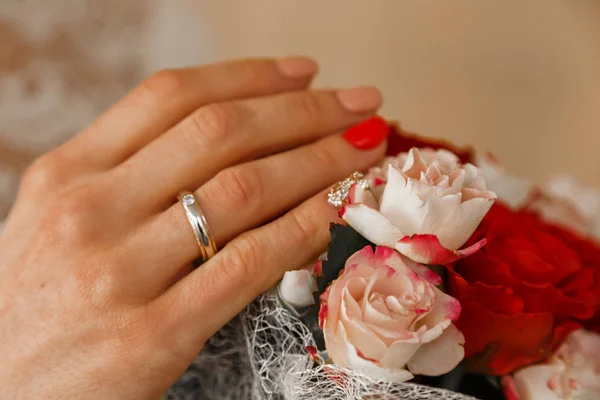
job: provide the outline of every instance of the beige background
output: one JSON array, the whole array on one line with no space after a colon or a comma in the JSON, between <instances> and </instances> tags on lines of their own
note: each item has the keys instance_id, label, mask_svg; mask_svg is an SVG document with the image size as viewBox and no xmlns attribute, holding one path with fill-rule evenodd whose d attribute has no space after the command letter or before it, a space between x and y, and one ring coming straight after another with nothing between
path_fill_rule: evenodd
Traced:
<instances>
[{"instance_id":1,"label":"beige background","mask_svg":"<svg viewBox=\"0 0 600 400\"><path fill-rule=\"evenodd\" d=\"M384 115L400 120L406 129L493 151L512 171L539 181L560 170L571 173L584 182L600 187L600 56L600 3L596 0L489 0L149 0L22 0L0 2L0 220L6 213L14 197L20 173L33 158L70 137L152 71L165 66L177 66L251 55L273 56L300 53L317 57L323 66L316 85L345 86L367 83L381 86L386 98Z\"/></svg>"},{"instance_id":2,"label":"beige background","mask_svg":"<svg viewBox=\"0 0 600 400\"><path fill-rule=\"evenodd\" d=\"M196 5L212 26L215 59L255 55L309 54L319 59L323 67L318 84L345 86L367 82L382 87L386 98L385 115L402 121L404 127L432 136L447 137L461 144L474 144L477 148L492 150L512 171L540 180L555 172L568 171L585 182L600 187L600 158L597 154L600 143L600 1L531 0L495 1L467 0L284 0L223 1L199 0Z\"/></svg>"}]
</instances>

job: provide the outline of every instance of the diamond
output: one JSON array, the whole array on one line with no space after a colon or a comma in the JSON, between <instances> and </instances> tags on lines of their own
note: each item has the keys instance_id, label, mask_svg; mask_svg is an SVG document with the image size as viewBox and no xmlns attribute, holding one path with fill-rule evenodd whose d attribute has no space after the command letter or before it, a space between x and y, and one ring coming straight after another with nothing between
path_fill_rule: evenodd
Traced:
<instances>
[{"instance_id":1,"label":"diamond","mask_svg":"<svg viewBox=\"0 0 600 400\"><path fill-rule=\"evenodd\" d=\"M355 184L357 184L366 189L369 188L369 183L361 178L363 178L363 174L359 172L355 172L344 180L339 182L331 188L328 194L328 202L335 207L339 208L345 205L348 201L348 193L351 187Z\"/></svg>"},{"instance_id":2,"label":"diamond","mask_svg":"<svg viewBox=\"0 0 600 400\"><path fill-rule=\"evenodd\" d=\"M185 194L182 199L182 203L187 206L193 205L195 202L195 198L194 196L190 194Z\"/></svg>"}]
</instances>

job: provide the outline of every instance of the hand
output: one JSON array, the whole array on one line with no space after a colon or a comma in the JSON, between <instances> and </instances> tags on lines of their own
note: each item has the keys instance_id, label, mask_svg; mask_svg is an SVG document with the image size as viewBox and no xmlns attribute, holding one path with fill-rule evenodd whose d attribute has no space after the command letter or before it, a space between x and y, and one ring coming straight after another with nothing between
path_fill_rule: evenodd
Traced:
<instances>
[{"instance_id":1,"label":"hand","mask_svg":"<svg viewBox=\"0 0 600 400\"><path fill-rule=\"evenodd\" d=\"M306 89L317 68L309 59L295 58L279 60L250 60L196 68L164 71L152 76L72 140L36 161L24 178L20 194L0 240L0 399L117 399L156 398L182 374L208 338L261 293L276 283L287 269L298 268L315 258L328 242L328 221L336 219L336 211L327 205L323 191L334 182L376 163L384 152L381 135L368 138L344 137L337 134L374 113L382 101L378 90L371 88L336 91ZM180 190L193 189L221 251L194 271L190 264L201 255L189 222L176 198Z\"/></svg>"}]
</instances>

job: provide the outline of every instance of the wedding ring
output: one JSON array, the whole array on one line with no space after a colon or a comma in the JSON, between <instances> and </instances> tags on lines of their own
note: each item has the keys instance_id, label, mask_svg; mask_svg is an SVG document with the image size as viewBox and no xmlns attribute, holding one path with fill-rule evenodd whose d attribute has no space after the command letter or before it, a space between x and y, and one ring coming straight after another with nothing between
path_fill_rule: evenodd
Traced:
<instances>
[{"instance_id":1,"label":"wedding ring","mask_svg":"<svg viewBox=\"0 0 600 400\"><path fill-rule=\"evenodd\" d=\"M187 218L192 228L195 237L200 249L201 257L201 262L206 262L215 255L217 251L217 247L204 215L199 206L196 198L193 193L184 190L178 197L179 201L183 207Z\"/></svg>"}]
</instances>

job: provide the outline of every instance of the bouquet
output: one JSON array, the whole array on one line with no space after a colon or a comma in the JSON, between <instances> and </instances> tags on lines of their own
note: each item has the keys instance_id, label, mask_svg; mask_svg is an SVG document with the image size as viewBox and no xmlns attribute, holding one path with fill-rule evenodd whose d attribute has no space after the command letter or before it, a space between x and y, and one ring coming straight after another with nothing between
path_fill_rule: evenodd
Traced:
<instances>
[{"instance_id":1,"label":"bouquet","mask_svg":"<svg viewBox=\"0 0 600 400\"><path fill-rule=\"evenodd\" d=\"M189 371L165 397L173 399L190 398L191 389L207 398L280 399L469 399L471 394L483 399L533 400L560 399L600 399L600 194L562 175L541 186L507 173L493 156L418 137L376 116L351 129L390 130L387 157L382 164L362 174L357 172L332 188L327 200L338 212L345 224L331 224L331 243L320 259L303 270L287 272L277 288L256 300L250 307L213 337Z\"/></svg>"}]
</instances>

